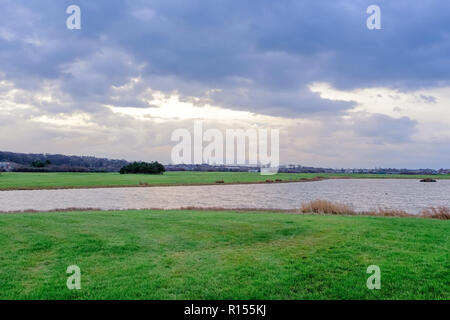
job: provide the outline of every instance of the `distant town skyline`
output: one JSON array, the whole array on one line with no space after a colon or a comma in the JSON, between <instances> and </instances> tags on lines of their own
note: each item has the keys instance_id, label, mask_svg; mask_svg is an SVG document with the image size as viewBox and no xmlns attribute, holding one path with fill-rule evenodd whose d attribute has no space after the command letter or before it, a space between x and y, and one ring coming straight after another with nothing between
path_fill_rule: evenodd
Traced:
<instances>
[{"instance_id":1,"label":"distant town skyline","mask_svg":"<svg viewBox=\"0 0 450 320\"><path fill-rule=\"evenodd\" d=\"M448 22L449 2L444 0L416 1L311 1L123 1L43 1L3 0L0 16L0 151L96 156L117 159L171 162L171 151L175 143L170 140L172 131L182 128L192 130L194 121L203 120L206 127L219 130L267 128L280 129L280 163L329 168L450 168L450 26ZM367 8L375 3L381 9L381 28L369 29ZM79 5L81 23L78 28L69 29L66 25L68 6Z\"/></svg>"}]
</instances>

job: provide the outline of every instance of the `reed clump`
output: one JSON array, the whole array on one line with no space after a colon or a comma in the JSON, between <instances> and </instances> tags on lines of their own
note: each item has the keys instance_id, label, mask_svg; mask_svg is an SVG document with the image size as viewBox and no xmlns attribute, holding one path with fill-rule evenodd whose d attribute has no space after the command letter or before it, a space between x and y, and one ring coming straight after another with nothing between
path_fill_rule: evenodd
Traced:
<instances>
[{"instance_id":1,"label":"reed clump","mask_svg":"<svg viewBox=\"0 0 450 320\"><path fill-rule=\"evenodd\" d=\"M343 214L352 215L356 214L355 210L351 207L347 205L339 203L334 203L329 201L323 200L315 200L301 204L300 212L305 213L309 213L332 214L338 214L336 215Z\"/></svg>"},{"instance_id":2,"label":"reed clump","mask_svg":"<svg viewBox=\"0 0 450 320\"><path fill-rule=\"evenodd\" d=\"M435 208L433 207L431 208L422 210L420 216L426 218L438 219L445 220L450 220L450 208L446 207L439 207Z\"/></svg>"}]
</instances>

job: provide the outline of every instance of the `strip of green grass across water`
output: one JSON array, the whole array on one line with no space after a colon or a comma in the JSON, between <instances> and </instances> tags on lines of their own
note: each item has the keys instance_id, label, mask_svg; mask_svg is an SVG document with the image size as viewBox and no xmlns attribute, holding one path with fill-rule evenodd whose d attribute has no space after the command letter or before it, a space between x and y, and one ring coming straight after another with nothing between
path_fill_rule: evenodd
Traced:
<instances>
[{"instance_id":1,"label":"strip of green grass across water","mask_svg":"<svg viewBox=\"0 0 450 320\"><path fill-rule=\"evenodd\" d=\"M115 173L2 173L0 176L0 190L35 189L81 188L108 187L150 186L167 185L183 185L214 184L218 181L222 181L226 184L241 183L257 183L269 180L276 182L276 180L282 180L282 182L297 181L304 179L313 179L317 177L328 178L404 178L421 179L430 176L423 176L371 174L333 174L301 173L297 174L281 173L269 176L263 176L258 173L236 172L167 172L161 175L121 174ZM450 175L440 175L432 178L449 179Z\"/></svg>"}]
</instances>

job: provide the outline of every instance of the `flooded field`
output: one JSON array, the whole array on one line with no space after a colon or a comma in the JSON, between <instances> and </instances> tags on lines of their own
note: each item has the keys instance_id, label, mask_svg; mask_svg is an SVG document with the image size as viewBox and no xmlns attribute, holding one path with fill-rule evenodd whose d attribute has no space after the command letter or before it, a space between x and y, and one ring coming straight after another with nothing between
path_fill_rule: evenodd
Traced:
<instances>
[{"instance_id":1,"label":"flooded field","mask_svg":"<svg viewBox=\"0 0 450 320\"><path fill-rule=\"evenodd\" d=\"M7 191L0 192L0 211L45 210L72 208L127 209L158 208L171 209L190 206L201 207L248 208L270 208L289 209L298 208L303 202L320 199L352 205L357 211L362 211L380 208L404 210L411 213L418 213L421 209L433 206L450 206L450 181L444 180L434 183L421 183L417 180L403 179L343 179L303 183L228 185L159 187L137 188L111 188L89 189L53 190Z\"/></svg>"}]
</instances>

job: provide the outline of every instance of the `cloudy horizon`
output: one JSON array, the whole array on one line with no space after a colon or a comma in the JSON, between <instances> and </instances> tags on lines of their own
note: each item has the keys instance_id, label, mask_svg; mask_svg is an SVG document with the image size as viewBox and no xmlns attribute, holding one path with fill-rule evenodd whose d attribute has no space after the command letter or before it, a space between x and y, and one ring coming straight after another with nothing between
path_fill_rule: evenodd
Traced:
<instances>
[{"instance_id":1,"label":"cloudy horizon","mask_svg":"<svg viewBox=\"0 0 450 320\"><path fill-rule=\"evenodd\" d=\"M0 151L85 155L132 160L171 162L171 133L178 128L193 130L194 121L202 119L205 128L227 129L274 128L280 131L280 163L320 167L347 167L450 168L450 3L443 0L417 1L398 0L318 1L141 1L50 1L3 0L0 20ZM73 4L81 7L81 30L68 30L66 8ZM368 30L366 8L373 4L381 7L381 30Z\"/></svg>"}]
</instances>

